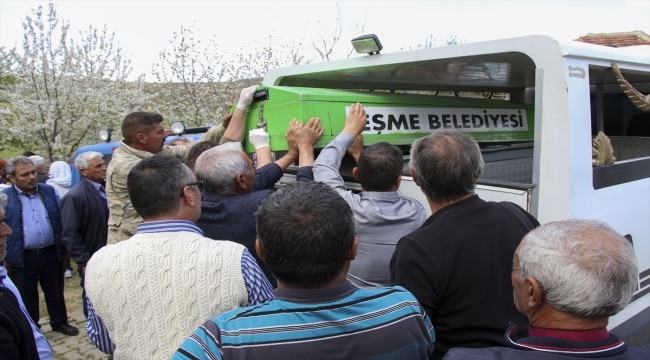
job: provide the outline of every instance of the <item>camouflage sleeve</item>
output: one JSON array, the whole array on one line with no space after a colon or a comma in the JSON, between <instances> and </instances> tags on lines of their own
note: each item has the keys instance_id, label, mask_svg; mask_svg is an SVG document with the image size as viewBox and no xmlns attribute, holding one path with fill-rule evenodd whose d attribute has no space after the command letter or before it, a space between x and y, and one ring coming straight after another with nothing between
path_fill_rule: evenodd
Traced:
<instances>
[{"instance_id":1,"label":"camouflage sleeve","mask_svg":"<svg viewBox=\"0 0 650 360\"><path fill-rule=\"evenodd\" d=\"M222 139L226 129L221 123L219 125L213 126L204 134L203 134L199 140L195 142L188 145L182 146L169 146L165 145L163 149L163 153L181 157L184 159L192 146L198 142L209 141L213 141L219 143L227 142L225 141L219 142L224 139Z\"/></svg>"},{"instance_id":2,"label":"camouflage sleeve","mask_svg":"<svg viewBox=\"0 0 650 360\"><path fill-rule=\"evenodd\" d=\"M108 243L115 243L128 238L136 233L138 224L143 221L132 206L128 206L125 211L125 206L130 203L130 198L128 192L127 182L128 174L132 168L140 159L135 160L117 161L111 161L107 174L106 184L107 201L110 213L108 222L109 228Z\"/></svg>"},{"instance_id":3,"label":"camouflage sleeve","mask_svg":"<svg viewBox=\"0 0 650 360\"><path fill-rule=\"evenodd\" d=\"M123 211L123 207L130 202L128 191L127 182L128 173L135 164L136 162L117 162L111 164L106 181L106 189L108 205L110 213L109 225L115 225L119 226Z\"/></svg>"},{"instance_id":4,"label":"camouflage sleeve","mask_svg":"<svg viewBox=\"0 0 650 360\"><path fill-rule=\"evenodd\" d=\"M224 124L222 123L219 124L211 127L206 133L202 135L199 141L213 141L219 143L220 143L226 130L226 127L222 125Z\"/></svg>"}]
</instances>

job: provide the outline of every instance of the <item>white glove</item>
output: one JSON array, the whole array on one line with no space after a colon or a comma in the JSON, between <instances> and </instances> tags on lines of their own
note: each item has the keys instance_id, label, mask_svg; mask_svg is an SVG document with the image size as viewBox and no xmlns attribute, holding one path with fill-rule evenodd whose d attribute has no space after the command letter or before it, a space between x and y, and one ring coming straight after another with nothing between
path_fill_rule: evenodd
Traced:
<instances>
[{"instance_id":1,"label":"white glove","mask_svg":"<svg viewBox=\"0 0 650 360\"><path fill-rule=\"evenodd\" d=\"M247 106L251 104L253 99L254 92L256 91L257 86L255 85L242 89L244 90L241 90L239 99L238 103L236 107L241 110L246 111Z\"/></svg>"},{"instance_id":2,"label":"white glove","mask_svg":"<svg viewBox=\"0 0 650 360\"><path fill-rule=\"evenodd\" d=\"M268 133L263 129L254 129L249 132L249 139L250 143L254 146L256 150L263 147L270 147L270 138Z\"/></svg>"}]
</instances>

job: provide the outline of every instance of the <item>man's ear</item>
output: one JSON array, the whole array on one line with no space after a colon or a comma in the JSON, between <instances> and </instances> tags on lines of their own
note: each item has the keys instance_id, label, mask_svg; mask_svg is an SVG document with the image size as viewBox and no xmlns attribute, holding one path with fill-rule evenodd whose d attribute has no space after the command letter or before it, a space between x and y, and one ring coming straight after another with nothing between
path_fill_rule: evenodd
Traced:
<instances>
[{"instance_id":1,"label":"man's ear","mask_svg":"<svg viewBox=\"0 0 650 360\"><path fill-rule=\"evenodd\" d=\"M543 301L543 291L537 280L533 277L529 275L524 281L524 289L526 290L527 300L527 304L529 309L535 309L539 308Z\"/></svg>"},{"instance_id":2,"label":"man's ear","mask_svg":"<svg viewBox=\"0 0 650 360\"><path fill-rule=\"evenodd\" d=\"M187 202L188 206L193 207L197 205L197 200L195 194L192 190L190 186L184 186L183 191L183 200Z\"/></svg>"},{"instance_id":3,"label":"man's ear","mask_svg":"<svg viewBox=\"0 0 650 360\"><path fill-rule=\"evenodd\" d=\"M402 176L403 175L399 175L396 179L394 183L396 191L397 190L398 190L401 184Z\"/></svg>"},{"instance_id":4,"label":"man's ear","mask_svg":"<svg viewBox=\"0 0 650 360\"><path fill-rule=\"evenodd\" d=\"M418 181L417 181L413 170L409 165L409 173L416 185L419 187Z\"/></svg>"},{"instance_id":5,"label":"man's ear","mask_svg":"<svg viewBox=\"0 0 650 360\"><path fill-rule=\"evenodd\" d=\"M261 245L259 239L256 239L255 244L255 249L257 253L259 258L264 261L265 260Z\"/></svg>"},{"instance_id":6,"label":"man's ear","mask_svg":"<svg viewBox=\"0 0 650 360\"><path fill-rule=\"evenodd\" d=\"M87 170L88 169L78 169L78 171L82 177L85 177Z\"/></svg>"},{"instance_id":7,"label":"man's ear","mask_svg":"<svg viewBox=\"0 0 650 360\"><path fill-rule=\"evenodd\" d=\"M355 236L348 252L347 260L352 261L356 258L358 241L358 237L356 236Z\"/></svg>"},{"instance_id":8,"label":"man's ear","mask_svg":"<svg viewBox=\"0 0 650 360\"><path fill-rule=\"evenodd\" d=\"M359 180L358 167L354 167L352 171L352 173L353 177L357 180Z\"/></svg>"},{"instance_id":9,"label":"man's ear","mask_svg":"<svg viewBox=\"0 0 650 360\"><path fill-rule=\"evenodd\" d=\"M148 138L148 136L144 133L137 133L136 136L136 140L140 143L145 145Z\"/></svg>"},{"instance_id":10,"label":"man's ear","mask_svg":"<svg viewBox=\"0 0 650 360\"><path fill-rule=\"evenodd\" d=\"M240 173L236 175L236 186L241 188L245 188L246 186L246 184L244 180L244 175Z\"/></svg>"}]
</instances>

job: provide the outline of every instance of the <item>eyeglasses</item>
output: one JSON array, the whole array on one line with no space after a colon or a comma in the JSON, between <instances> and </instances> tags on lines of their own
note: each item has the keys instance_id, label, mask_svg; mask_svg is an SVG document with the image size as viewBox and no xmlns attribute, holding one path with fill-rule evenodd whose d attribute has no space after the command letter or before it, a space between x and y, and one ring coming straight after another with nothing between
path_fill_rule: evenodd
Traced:
<instances>
[{"instance_id":1,"label":"eyeglasses","mask_svg":"<svg viewBox=\"0 0 650 360\"><path fill-rule=\"evenodd\" d=\"M197 182L190 183L185 185L183 188L187 186L191 186L195 185L198 187L199 191L203 191L203 181L195 181ZM184 194L183 190L181 190L181 195L180 197L182 198Z\"/></svg>"}]
</instances>

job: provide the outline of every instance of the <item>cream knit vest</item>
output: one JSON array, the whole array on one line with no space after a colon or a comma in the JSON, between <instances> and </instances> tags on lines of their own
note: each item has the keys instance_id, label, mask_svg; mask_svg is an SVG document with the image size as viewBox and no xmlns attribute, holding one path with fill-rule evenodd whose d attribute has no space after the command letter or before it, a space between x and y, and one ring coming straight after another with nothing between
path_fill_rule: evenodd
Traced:
<instances>
[{"instance_id":1,"label":"cream knit vest","mask_svg":"<svg viewBox=\"0 0 650 360\"><path fill-rule=\"evenodd\" d=\"M228 241L215 241L191 232L168 232L166 233L138 234L130 239L113 245L107 245L93 255L87 265L85 283L85 289L96 313L102 318L116 347L114 355L116 359L169 359L181 343L200 325L213 316L238 307L247 305L248 297L241 270L241 258L244 246Z\"/></svg>"}]
</instances>

